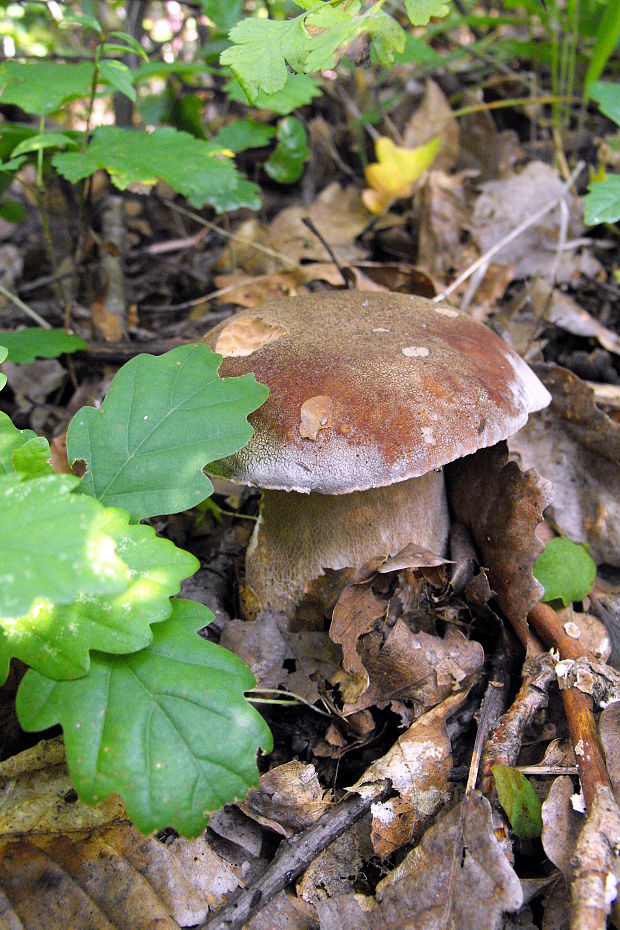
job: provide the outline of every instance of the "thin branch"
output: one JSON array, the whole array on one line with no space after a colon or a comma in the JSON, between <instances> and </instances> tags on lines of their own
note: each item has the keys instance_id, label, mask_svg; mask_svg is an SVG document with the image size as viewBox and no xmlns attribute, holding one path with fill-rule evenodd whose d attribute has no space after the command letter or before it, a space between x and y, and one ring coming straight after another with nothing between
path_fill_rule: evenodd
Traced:
<instances>
[{"instance_id":1,"label":"thin branch","mask_svg":"<svg viewBox=\"0 0 620 930\"><path fill-rule=\"evenodd\" d=\"M564 183L560 192L556 197L525 220L481 256L468 268L447 288L433 299L434 302L441 302L452 293L479 268L488 263L490 259L531 226L535 224L545 215L557 206L564 198L584 168L584 162L579 162L568 180Z\"/></svg>"},{"instance_id":2,"label":"thin branch","mask_svg":"<svg viewBox=\"0 0 620 930\"><path fill-rule=\"evenodd\" d=\"M0 284L0 293L8 300L23 311L28 316L41 327L45 329L52 329L51 325L45 320L35 311L25 303L15 294Z\"/></svg>"},{"instance_id":3,"label":"thin branch","mask_svg":"<svg viewBox=\"0 0 620 930\"><path fill-rule=\"evenodd\" d=\"M218 913L199 926L196 930L241 930L251 917L267 905L274 897L307 868L320 853L331 843L345 832L375 804L387 799L392 790L390 782L380 793L371 791L365 796L351 794L325 813L308 829L281 843L275 857L258 878L236 893Z\"/></svg>"}]
</instances>

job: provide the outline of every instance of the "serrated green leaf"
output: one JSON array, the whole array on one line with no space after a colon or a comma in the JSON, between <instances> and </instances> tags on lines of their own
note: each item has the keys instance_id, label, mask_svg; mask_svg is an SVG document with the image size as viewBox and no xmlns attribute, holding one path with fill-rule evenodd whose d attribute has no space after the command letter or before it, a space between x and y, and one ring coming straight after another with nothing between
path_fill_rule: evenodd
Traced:
<instances>
[{"instance_id":1,"label":"serrated green leaf","mask_svg":"<svg viewBox=\"0 0 620 930\"><path fill-rule=\"evenodd\" d=\"M204 12L209 19L216 25L221 32L228 33L240 17L243 5L242 0L201 0L201 4Z\"/></svg>"},{"instance_id":2,"label":"serrated green leaf","mask_svg":"<svg viewBox=\"0 0 620 930\"><path fill-rule=\"evenodd\" d=\"M76 142L70 137L63 133L53 132L49 132L36 135L29 138L20 143L13 151L12 156L15 157L20 155L53 147L66 147L64 146L76 147Z\"/></svg>"},{"instance_id":3,"label":"serrated green leaf","mask_svg":"<svg viewBox=\"0 0 620 930\"><path fill-rule=\"evenodd\" d=\"M310 155L305 127L302 122L294 117L288 116L279 121L277 131L278 145L265 164L265 171L272 179L279 183L290 184L297 182L303 173L304 165Z\"/></svg>"},{"instance_id":4,"label":"serrated green leaf","mask_svg":"<svg viewBox=\"0 0 620 930\"><path fill-rule=\"evenodd\" d=\"M282 116L287 115L296 109L308 104L315 98L321 96L320 84L318 79L305 74L289 75L286 85L279 92L269 95L263 91L259 91L254 104L256 108L268 110ZM230 99L247 104L247 97L236 78L232 77L225 86L225 92Z\"/></svg>"},{"instance_id":5,"label":"serrated green leaf","mask_svg":"<svg viewBox=\"0 0 620 930\"><path fill-rule=\"evenodd\" d=\"M601 223L616 223L620 218L620 174L610 174L603 180L591 182L588 187L588 192L584 198L584 220L587 225L597 225Z\"/></svg>"},{"instance_id":6,"label":"serrated green leaf","mask_svg":"<svg viewBox=\"0 0 620 930\"><path fill-rule=\"evenodd\" d=\"M99 127L84 153L57 153L53 158L53 164L64 177L74 184L101 169L108 171L115 186L123 190L131 183L155 184L160 179L166 181L179 193L187 197L192 206L199 208L209 203L222 213L222 203L234 202L236 207L245 206L254 209L255 185L252 189L252 204L245 203L249 190L243 186L247 181L230 160L214 157L206 142L171 127L158 128L149 134L135 130L126 130L115 127Z\"/></svg>"},{"instance_id":7,"label":"serrated green leaf","mask_svg":"<svg viewBox=\"0 0 620 930\"><path fill-rule=\"evenodd\" d=\"M564 537L556 537L550 541L536 561L533 570L534 575L544 589L543 601L561 600L565 606L575 601L580 601L589 593L596 574L596 565L585 545L579 545Z\"/></svg>"},{"instance_id":8,"label":"serrated green leaf","mask_svg":"<svg viewBox=\"0 0 620 930\"><path fill-rule=\"evenodd\" d=\"M239 119L222 128L208 143L211 149L215 151L229 150L234 153L242 152L248 149L266 146L277 132L274 127L249 119Z\"/></svg>"},{"instance_id":9,"label":"serrated green leaf","mask_svg":"<svg viewBox=\"0 0 620 930\"><path fill-rule=\"evenodd\" d=\"M60 329L45 329L38 327L27 327L14 331L0 331L0 339L2 343L8 350L9 360L15 364L28 364L39 358L56 358L63 354L75 352L82 349L87 349L88 345L84 340L77 336Z\"/></svg>"},{"instance_id":10,"label":"serrated green leaf","mask_svg":"<svg viewBox=\"0 0 620 930\"><path fill-rule=\"evenodd\" d=\"M369 33L372 38L372 48L380 64L388 68L394 63L396 55L402 53L405 47L406 39L406 33L397 21L383 11L379 11L369 22Z\"/></svg>"},{"instance_id":11,"label":"serrated green leaf","mask_svg":"<svg viewBox=\"0 0 620 930\"><path fill-rule=\"evenodd\" d=\"M202 471L207 464L240 449L253 434L246 416L263 403L268 393L267 388L257 383L252 375L222 379L217 374L222 359L204 344L181 346L159 357L141 354L123 366L114 378L105 401L100 408L82 408L70 423L67 435L68 461L84 460L87 466L81 490L108 505L122 506L130 511L133 521L153 515L175 513L195 506L212 493L212 484Z\"/></svg>"},{"instance_id":12,"label":"serrated green leaf","mask_svg":"<svg viewBox=\"0 0 620 930\"><path fill-rule=\"evenodd\" d=\"M81 678L88 670L92 648L116 654L142 650L152 639L151 624L165 620L171 613L170 597L179 592L181 580L196 572L199 563L191 554L179 549L170 541L156 536L152 527L129 524L127 511L104 507L88 496L70 493L78 481L74 476L52 475L19 483L19 476L0 477L0 563L2 567L2 585L0 589L0 681L7 676L10 658L15 656L52 679ZM27 613L11 605L27 602Z\"/></svg>"},{"instance_id":13,"label":"serrated green leaf","mask_svg":"<svg viewBox=\"0 0 620 930\"><path fill-rule=\"evenodd\" d=\"M274 94L283 88L288 78L287 62L297 70L304 70L301 66L305 58L308 38L303 28L302 16L286 21L277 21L259 18L246 18L237 23L228 36L235 44L221 53L220 63L230 67L246 95L248 101L254 104L260 89L267 94Z\"/></svg>"},{"instance_id":14,"label":"serrated green leaf","mask_svg":"<svg viewBox=\"0 0 620 930\"><path fill-rule=\"evenodd\" d=\"M589 96L597 102L602 113L618 125L620 127L620 85L611 82L601 81L595 81L590 85L589 92Z\"/></svg>"},{"instance_id":15,"label":"serrated green leaf","mask_svg":"<svg viewBox=\"0 0 620 930\"><path fill-rule=\"evenodd\" d=\"M115 541L102 519L102 507L90 499L71 493L80 481L72 475L52 475L26 482L21 474L0 475L0 494L2 503L0 509L0 615L4 618L23 614L30 610L35 602L45 599L63 604L73 601L78 594L98 595L128 590L130 578L127 566L117 554ZM49 533L53 526L53 548ZM53 559L51 548L59 554Z\"/></svg>"},{"instance_id":16,"label":"serrated green leaf","mask_svg":"<svg viewBox=\"0 0 620 930\"><path fill-rule=\"evenodd\" d=\"M541 803L531 784L525 776L515 768L503 765L493 765L492 770L496 785L499 802L507 815L513 831L517 837L525 839L539 837L542 831L542 824Z\"/></svg>"},{"instance_id":17,"label":"serrated green leaf","mask_svg":"<svg viewBox=\"0 0 620 930\"><path fill-rule=\"evenodd\" d=\"M29 479L37 478L48 474L52 474L53 470L49 462L50 456L50 448L48 440L41 436L35 436L13 450L13 460L14 470Z\"/></svg>"},{"instance_id":18,"label":"serrated green leaf","mask_svg":"<svg viewBox=\"0 0 620 930\"><path fill-rule=\"evenodd\" d=\"M32 61L25 63L10 61L0 65L0 101L17 105L25 112L42 116L55 112L64 104L89 94L93 75L93 64L89 62L73 63L63 63L44 61Z\"/></svg>"},{"instance_id":19,"label":"serrated green leaf","mask_svg":"<svg viewBox=\"0 0 620 930\"><path fill-rule=\"evenodd\" d=\"M258 781L256 754L260 747L269 752L272 746L271 735L263 719L246 700L243 693L256 683L250 671L234 654L197 636L195 631L211 621L212 615L202 604L175 599L172 617L154 629L152 645L134 655L118 657L93 654L89 674L75 682L54 682L30 670L22 681L17 698L18 717L25 730L39 730L59 723L63 726L69 771L80 799L93 804L115 792L123 798L132 821L145 833L171 826L187 837L201 833L211 812L244 796Z\"/></svg>"},{"instance_id":20,"label":"serrated green leaf","mask_svg":"<svg viewBox=\"0 0 620 930\"><path fill-rule=\"evenodd\" d=\"M99 71L101 78L134 103L137 98L137 94L133 85L133 81L131 69L122 62L112 59L101 60L99 67Z\"/></svg>"},{"instance_id":21,"label":"serrated green leaf","mask_svg":"<svg viewBox=\"0 0 620 930\"><path fill-rule=\"evenodd\" d=\"M410 21L415 26L423 26L428 24L429 20L433 17L443 17L447 15L449 11L449 4L448 0L405 0L405 8Z\"/></svg>"},{"instance_id":22,"label":"serrated green leaf","mask_svg":"<svg viewBox=\"0 0 620 930\"><path fill-rule=\"evenodd\" d=\"M8 415L0 410L0 475L5 474L13 474L14 470L13 458L15 451L36 437L36 433L29 429L19 430L12 422ZM2 374L0 377L0 389L3 385L1 379L6 377Z\"/></svg>"}]
</instances>

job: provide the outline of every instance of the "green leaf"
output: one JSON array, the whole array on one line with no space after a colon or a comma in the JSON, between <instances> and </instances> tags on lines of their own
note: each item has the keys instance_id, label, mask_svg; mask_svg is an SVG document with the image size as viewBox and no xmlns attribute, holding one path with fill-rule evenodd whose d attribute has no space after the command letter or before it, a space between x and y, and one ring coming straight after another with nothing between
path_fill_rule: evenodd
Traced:
<instances>
[{"instance_id":1,"label":"green leaf","mask_svg":"<svg viewBox=\"0 0 620 930\"><path fill-rule=\"evenodd\" d=\"M604 4L603 8L598 16L598 27L596 33L596 39L584 80L584 97L587 101L592 83L601 75L609 59L617 47L620 36L620 4L616 2L609 2Z\"/></svg>"},{"instance_id":2,"label":"green leaf","mask_svg":"<svg viewBox=\"0 0 620 930\"><path fill-rule=\"evenodd\" d=\"M0 217L6 221L12 223L18 223L24 218L25 212L24 206L20 203L14 200L6 199L0 205Z\"/></svg>"},{"instance_id":3,"label":"green leaf","mask_svg":"<svg viewBox=\"0 0 620 930\"><path fill-rule=\"evenodd\" d=\"M404 51L406 40L406 33L397 21L380 10L369 22L369 32L372 38L372 48L380 64L388 68L394 63L396 55Z\"/></svg>"},{"instance_id":4,"label":"green leaf","mask_svg":"<svg viewBox=\"0 0 620 930\"><path fill-rule=\"evenodd\" d=\"M620 218L620 174L610 174L603 180L591 182L588 186L588 192L584 199L584 220L587 225L596 225L602 223L616 223Z\"/></svg>"},{"instance_id":5,"label":"green leaf","mask_svg":"<svg viewBox=\"0 0 620 930\"><path fill-rule=\"evenodd\" d=\"M108 34L109 37L118 39L119 40L129 47L126 51L130 50L137 54L143 61L148 62L148 56L145 50L139 42L131 35L122 31L113 31ZM104 50L107 45L107 41L104 45Z\"/></svg>"},{"instance_id":6,"label":"green leaf","mask_svg":"<svg viewBox=\"0 0 620 930\"><path fill-rule=\"evenodd\" d=\"M448 0L405 0L405 9L412 25L417 26L423 26L428 24L429 20L433 17L443 17L447 15L449 11L449 4Z\"/></svg>"},{"instance_id":7,"label":"green leaf","mask_svg":"<svg viewBox=\"0 0 620 930\"><path fill-rule=\"evenodd\" d=\"M620 85L615 83L602 81L597 81L592 83L589 89L589 96L597 102L602 113L618 125L620 127ZM620 4L618 8L620 11Z\"/></svg>"},{"instance_id":8,"label":"green leaf","mask_svg":"<svg viewBox=\"0 0 620 930\"><path fill-rule=\"evenodd\" d=\"M525 839L539 837L542 831L541 803L531 784L525 776L515 768L502 765L493 765L492 770L500 803L507 815L513 831L517 837Z\"/></svg>"},{"instance_id":9,"label":"green leaf","mask_svg":"<svg viewBox=\"0 0 620 930\"><path fill-rule=\"evenodd\" d=\"M34 436L16 448L13 453L13 463L15 471L30 479L54 473L49 461L50 457L50 448L48 440L41 436Z\"/></svg>"},{"instance_id":10,"label":"green leaf","mask_svg":"<svg viewBox=\"0 0 620 930\"><path fill-rule=\"evenodd\" d=\"M78 15L70 11L65 10L63 13L63 18L60 24L61 28L67 28L73 25L81 25L91 29L101 36L103 32L101 25L95 17L85 14Z\"/></svg>"},{"instance_id":11,"label":"green leaf","mask_svg":"<svg viewBox=\"0 0 620 930\"><path fill-rule=\"evenodd\" d=\"M238 119L222 128L207 144L215 151L229 150L236 153L249 149L267 146L277 131L273 127L250 119Z\"/></svg>"},{"instance_id":12,"label":"green leaf","mask_svg":"<svg viewBox=\"0 0 620 930\"><path fill-rule=\"evenodd\" d=\"M221 53L220 64L229 66L243 89L249 102L254 103L260 90L273 95L285 86L288 76L287 61L294 68L302 63L305 58L308 39L303 27L302 16L286 21L277 21L259 18L246 18L237 23L228 36L235 44ZM302 70L301 66L295 70Z\"/></svg>"},{"instance_id":13,"label":"green leaf","mask_svg":"<svg viewBox=\"0 0 620 930\"><path fill-rule=\"evenodd\" d=\"M596 565L585 545L578 545L567 538L559 536L551 540L536 561L533 570L534 575L544 589L543 601L561 600L565 606L575 601L580 601L588 595L596 574Z\"/></svg>"},{"instance_id":14,"label":"green leaf","mask_svg":"<svg viewBox=\"0 0 620 930\"><path fill-rule=\"evenodd\" d=\"M133 81L131 69L122 62L112 59L101 60L99 67L99 73L102 79L112 86L119 92L132 101L137 100L137 94L133 85Z\"/></svg>"},{"instance_id":15,"label":"green leaf","mask_svg":"<svg viewBox=\"0 0 620 930\"><path fill-rule=\"evenodd\" d=\"M216 25L221 32L228 33L240 17L243 5L242 0L201 0L201 4L204 12L209 19Z\"/></svg>"},{"instance_id":16,"label":"green leaf","mask_svg":"<svg viewBox=\"0 0 620 930\"><path fill-rule=\"evenodd\" d=\"M25 614L35 602L44 599L66 604L74 600L78 594L100 595L128 590L130 579L127 567L117 554L115 541L102 518L102 507L89 498L71 493L80 481L72 475L50 475L35 481L24 481L22 475L9 474L0 476L0 563L2 570L0 593L0 612L3 617ZM53 526L53 538L49 533Z\"/></svg>"},{"instance_id":17,"label":"green leaf","mask_svg":"<svg viewBox=\"0 0 620 930\"><path fill-rule=\"evenodd\" d=\"M43 116L55 112L64 104L88 95L93 77L93 64L89 62L75 63L63 63L44 61L32 61L25 63L11 61L0 64L0 99L4 103L12 103L29 113Z\"/></svg>"},{"instance_id":18,"label":"green leaf","mask_svg":"<svg viewBox=\"0 0 620 930\"><path fill-rule=\"evenodd\" d=\"M0 564L2 568L2 586L0 590L0 681L5 679L12 655L51 678L62 679L84 676L90 665L89 650L96 649L117 654L143 649L152 640L151 624L165 620L171 613L170 597L179 591L181 580L197 571L198 560L169 541L156 536L152 527L129 524L127 511L105 508L89 496L71 493L79 480L70 475L51 475L20 483L20 475L0 477Z\"/></svg>"},{"instance_id":19,"label":"green leaf","mask_svg":"<svg viewBox=\"0 0 620 930\"><path fill-rule=\"evenodd\" d=\"M0 345L0 364L6 360L8 353L8 351L4 345ZM7 380L6 375L0 372L0 391L6 384ZM0 440L1 443L1 437Z\"/></svg>"},{"instance_id":20,"label":"green leaf","mask_svg":"<svg viewBox=\"0 0 620 930\"><path fill-rule=\"evenodd\" d=\"M48 132L33 136L23 141L13 150L12 157L49 148L54 147L63 147L68 146L72 148L76 147L77 143L70 137L63 133L53 132Z\"/></svg>"},{"instance_id":21,"label":"green leaf","mask_svg":"<svg viewBox=\"0 0 620 930\"><path fill-rule=\"evenodd\" d=\"M17 697L17 714L25 730L39 730L59 723L63 726L69 771L80 799L93 804L116 792L123 798L132 821L145 833L171 826L184 835L197 836L203 829L211 812L244 797L250 787L259 783L255 757L259 747L270 752L273 743L267 725L243 695L256 681L241 660L221 647L198 637L195 632L213 619L206 607L192 601L174 600L173 617L154 629L152 645L140 652L120 657L93 654L89 675L73 682L54 682L30 670L23 679Z\"/></svg>"},{"instance_id":22,"label":"green leaf","mask_svg":"<svg viewBox=\"0 0 620 930\"><path fill-rule=\"evenodd\" d=\"M278 145L265 164L265 171L271 178L279 183L289 184L297 182L303 173L303 167L310 154L307 142L307 135L305 127L299 120L294 117L288 116L279 121L277 132Z\"/></svg>"},{"instance_id":23,"label":"green leaf","mask_svg":"<svg viewBox=\"0 0 620 930\"><path fill-rule=\"evenodd\" d=\"M27 327L14 331L0 331L0 342L7 347L9 360L16 364L28 364L38 358L56 358L65 353L69 353L88 348L88 344L79 337L60 329L45 329L37 327Z\"/></svg>"},{"instance_id":24,"label":"green leaf","mask_svg":"<svg viewBox=\"0 0 620 930\"><path fill-rule=\"evenodd\" d=\"M318 79L304 74L290 75L286 84L280 91L270 95L261 90L257 95L254 104L256 108L268 110L282 116L287 115L294 110L310 103L314 98L319 97L322 93ZM247 97L236 78L232 77L225 86L225 92L230 99L243 103L247 103Z\"/></svg>"},{"instance_id":25,"label":"green leaf","mask_svg":"<svg viewBox=\"0 0 620 930\"><path fill-rule=\"evenodd\" d=\"M0 475L5 474L13 474L14 470L13 458L15 451L32 439L36 438L36 434L30 429L20 430L15 427L8 415L0 410ZM6 383L6 376L0 375L0 389ZM1 378L5 378L3 384Z\"/></svg>"},{"instance_id":26,"label":"green leaf","mask_svg":"<svg viewBox=\"0 0 620 930\"><path fill-rule=\"evenodd\" d=\"M208 203L213 205L218 212L243 206L256 210L256 185L250 185L229 159L219 159L212 154L207 143L188 134L169 127L159 128L150 133L111 127L99 127L84 153L57 153L52 160L57 170L73 184L101 169L107 170L115 186L123 190L131 183L155 184L160 179L166 181L179 193L187 197L192 206L199 208Z\"/></svg>"},{"instance_id":27,"label":"green leaf","mask_svg":"<svg viewBox=\"0 0 620 930\"><path fill-rule=\"evenodd\" d=\"M70 423L67 435L67 452L71 464L79 459L86 461L87 469L81 489L107 505L122 506L130 511L133 521L154 515L174 513L194 507L212 493L212 484L201 470L209 463L240 449L249 439L253 432L245 417L266 400L268 390L250 374L235 378L220 379L217 373L222 358L204 344L181 346L159 357L141 354L123 366L114 378L105 401L100 408L82 408Z\"/></svg>"}]
</instances>

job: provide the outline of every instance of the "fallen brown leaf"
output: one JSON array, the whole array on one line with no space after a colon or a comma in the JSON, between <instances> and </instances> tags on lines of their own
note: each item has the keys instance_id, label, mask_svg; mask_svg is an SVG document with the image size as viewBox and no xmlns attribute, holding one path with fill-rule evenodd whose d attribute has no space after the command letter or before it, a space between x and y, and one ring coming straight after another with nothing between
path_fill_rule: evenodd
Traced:
<instances>
[{"instance_id":1,"label":"fallen brown leaf","mask_svg":"<svg viewBox=\"0 0 620 930\"><path fill-rule=\"evenodd\" d=\"M542 588L532 575L532 568L543 547L535 534L536 526L541 522L543 510L549 501L549 485L533 471L523 472L516 463L508 460L505 442L459 460L445 469L450 503L456 518L467 525L472 532L482 563L487 567L490 585L496 593L498 602L524 644L527 640L527 615L543 594ZM536 421L538 414L529 420Z\"/></svg>"},{"instance_id":2,"label":"fallen brown leaf","mask_svg":"<svg viewBox=\"0 0 620 930\"><path fill-rule=\"evenodd\" d=\"M620 567L620 427L597 407L591 389L574 374L556 365L536 365L534 369L553 396L551 406L531 418L523 429L508 441L510 451L518 453L525 468L534 467L552 483L553 501L548 515L558 532L578 542L588 542L593 559Z\"/></svg>"},{"instance_id":3,"label":"fallen brown leaf","mask_svg":"<svg viewBox=\"0 0 620 930\"><path fill-rule=\"evenodd\" d=\"M292 759L291 762L278 766L261 776L258 788L250 790L244 801L239 802L238 806L245 814L264 826L284 836L289 837L315 822L331 804L320 784L314 767Z\"/></svg>"},{"instance_id":4,"label":"fallen brown leaf","mask_svg":"<svg viewBox=\"0 0 620 930\"><path fill-rule=\"evenodd\" d=\"M449 799L451 792L448 781L448 776L452 766L451 745L446 729L446 718L462 704L465 695L460 694L450 697L421 717L402 735L385 756L373 763L349 790L363 794L389 779L398 796L374 805L372 809L372 828L371 837L374 850L383 859L404 845L412 842L420 833L427 820Z\"/></svg>"},{"instance_id":5,"label":"fallen brown leaf","mask_svg":"<svg viewBox=\"0 0 620 930\"><path fill-rule=\"evenodd\" d=\"M524 900L519 880L495 836L490 805L479 793L475 792L465 801L464 815L460 804L428 830L419 844L392 873L380 882L374 899L359 895L346 895L317 904L321 930L429 930L444 930L447 926L462 930L500 930L503 913L518 910Z\"/></svg>"}]
</instances>

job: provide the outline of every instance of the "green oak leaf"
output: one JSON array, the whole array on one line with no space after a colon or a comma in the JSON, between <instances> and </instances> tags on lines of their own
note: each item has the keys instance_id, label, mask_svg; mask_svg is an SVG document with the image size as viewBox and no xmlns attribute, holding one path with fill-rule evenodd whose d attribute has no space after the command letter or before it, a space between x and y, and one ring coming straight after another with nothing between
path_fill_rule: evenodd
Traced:
<instances>
[{"instance_id":1,"label":"green oak leaf","mask_svg":"<svg viewBox=\"0 0 620 930\"><path fill-rule=\"evenodd\" d=\"M56 153L52 160L54 166L69 182L76 183L100 169L107 171L116 187L124 191L131 183L154 184L159 180L166 181L173 189L187 198L192 206L199 208L209 203L219 212L245 206L251 209L257 209L259 188L242 175L230 159L215 156L206 141L170 127L159 128L150 133L115 127L98 127L85 152Z\"/></svg>"},{"instance_id":2,"label":"green oak leaf","mask_svg":"<svg viewBox=\"0 0 620 930\"><path fill-rule=\"evenodd\" d=\"M17 657L52 679L84 676L89 669L89 650L96 649L119 654L144 648L152 639L150 624L165 620L171 613L170 597L179 592L181 580L196 572L199 563L192 555L176 547L171 541L157 537L152 527L129 524L126 511L104 507L89 496L70 493L80 480L71 475L53 475L22 482L19 476L0 476L0 680L5 680L11 656Z\"/></svg>"},{"instance_id":3,"label":"green oak leaf","mask_svg":"<svg viewBox=\"0 0 620 930\"><path fill-rule=\"evenodd\" d=\"M303 173L304 165L310 154L307 142L307 134L304 124L294 117L288 116L279 121L277 131L278 145L265 164L265 171L276 183L291 184L299 180Z\"/></svg>"},{"instance_id":4,"label":"green oak leaf","mask_svg":"<svg viewBox=\"0 0 620 930\"><path fill-rule=\"evenodd\" d=\"M125 591L131 582L128 568L117 554L115 540L102 520L103 508L91 499L71 493L80 481L73 475L50 475L27 482L21 474L0 475L0 615L4 617L25 614L37 602L44 600L65 604L74 600L80 593L91 595Z\"/></svg>"},{"instance_id":5,"label":"green oak leaf","mask_svg":"<svg viewBox=\"0 0 620 930\"><path fill-rule=\"evenodd\" d=\"M197 836L203 829L211 812L244 796L259 781L255 755L260 747L269 752L273 743L267 725L243 695L256 681L241 660L221 647L197 636L195 631L211 621L213 615L202 605L188 600L174 600L172 618L154 628L151 646L129 656L92 655L89 675L74 681L55 682L30 670L22 681L17 698L17 712L22 725L27 731L43 729L58 723L63 727L69 771L80 799L93 804L116 792L123 798L132 821L145 833L171 826L184 835Z\"/></svg>"},{"instance_id":6,"label":"green oak leaf","mask_svg":"<svg viewBox=\"0 0 620 930\"><path fill-rule=\"evenodd\" d=\"M584 199L584 220L587 225L597 225L601 223L616 223L620 218L620 174L609 174L604 179L591 182L588 186L588 192Z\"/></svg>"},{"instance_id":7,"label":"green oak leaf","mask_svg":"<svg viewBox=\"0 0 620 930\"><path fill-rule=\"evenodd\" d=\"M30 479L53 473L52 467L49 461L50 457L50 448L48 440L44 437L35 435L13 450L13 465L15 472L21 474Z\"/></svg>"},{"instance_id":8,"label":"green oak leaf","mask_svg":"<svg viewBox=\"0 0 620 930\"><path fill-rule=\"evenodd\" d=\"M0 331L0 341L8 350L8 359L15 364L27 364L39 358L56 358L63 354L75 352L81 349L87 349L88 345L84 340L77 336L60 329L44 329L40 327L26 327L13 331Z\"/></svg>"},{"instance_id":9,"label":"green oak leaf","mask_svg":"<svg viewBox=\"0 0 620 930\"><path fill-rule=\"evenodd\" d=\"M11 474L15 471L14 460L14 455L15 451L37 437L35 432L28 429L20 430L14 425L8 415L0 410L0 475L7 475Z\"/></svg>"},{"instance_id":10,"label":"green oak leaf","mask_svg":"<svg viewBox=\"0 0 620 930\"><path fill-rule=\"evenodd\" d=\"M565 537L552 538L534 564L533 573L544 589L543 601L547 602L558 599L566 606L575 601L581 601L589 593L596 574L596 564L590 555L586 546L577 544Z\"/></svg>"},{"instance_id":11,"label":"green oak leaf","mask_svg":"<svg viewBox=\"0 0 620 930\"><path fill-rule=\"evenodd\" d=\"M541 803L531 784L525 776L515 768L499 764L492 766L492 772L495 780L499 802L507 815L513 831L517 837L525 839L539 837L542 829Z\"/></svg>"},{"instance_id":12,"label":"green oak leaf","mask_svg":"<svg viewBox=\"0 0 620 930\"><path fill-rule=\"evenodd\" d=\"M620 126L620 87L617 83L608 81L594 81L589 88L589 96L597 102L602 113L610 119Z\"/></svg>"},{"instance_id":13,"label":"green oak leaf","mask_svg":"<svg viewBox=\"0 0 620 930\"><path fill-rule=\"evenodd\" d=\"M114 378L105 401L100 408L82 408L71 421L67 435L68 461L83 460L87 466L81 489L106 504L125 507L136 521L153 515L174 513L194 507L212 493L212 484L201 470L209 463L239 450L250 438L253 431L245 418L266 400L268 389L256 382L253 375L222 379L217 375L221 357L204 344L181 346L159 357L141 354L123 366Z\"/></svg>"}]
</instances>

